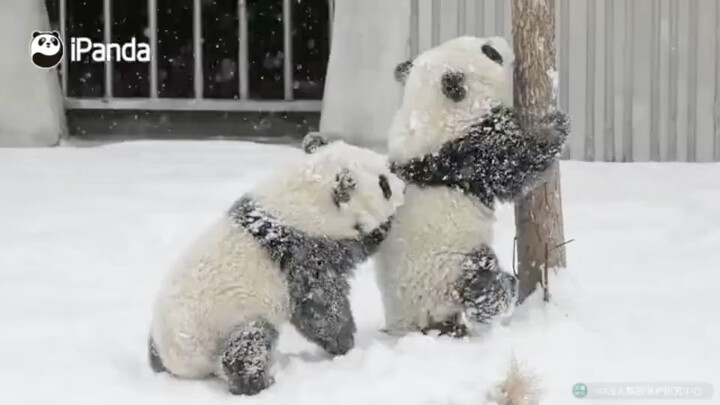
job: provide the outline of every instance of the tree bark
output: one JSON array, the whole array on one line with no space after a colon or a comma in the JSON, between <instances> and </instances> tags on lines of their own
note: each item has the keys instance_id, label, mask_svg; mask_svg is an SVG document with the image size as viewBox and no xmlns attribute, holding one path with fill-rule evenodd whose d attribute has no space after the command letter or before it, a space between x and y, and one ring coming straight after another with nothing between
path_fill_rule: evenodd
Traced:
<instances>
[{"instance_id":1,"label":"tree bark","mask_svg":"<svg viewBox=\"0 0 720 405\"><path fill-rule=\"evenodd\" d=\"M556 108L556 91L553 78L556 73L555 40L555 0L512 0L512 30L516 63L514 74L514 103L522 124L528 128L533 125L532 117L539 117ZM536 289L537 285L542 283L545 288L545 300L549 299L547 292L547 283L544 276L548 274L548 270L566 267L565 248L562 244L564 240L564 233L559 165L557 163L548 170L545 181L515 204L515 218L517 238L519 285L519 297L520 303Z\"/></svg>"}]
</instances>

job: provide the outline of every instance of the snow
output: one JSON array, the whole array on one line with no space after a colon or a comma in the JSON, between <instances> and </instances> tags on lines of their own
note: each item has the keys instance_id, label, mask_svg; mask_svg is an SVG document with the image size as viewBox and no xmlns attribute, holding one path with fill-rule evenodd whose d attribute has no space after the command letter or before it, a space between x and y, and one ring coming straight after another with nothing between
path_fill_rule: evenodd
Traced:
<instances>
[{"instance_id":1,"label":"snow","mask_svg":"<svg viewBox=\"0 0 720 405\"><path fill-rule=\"evenodd\" d=\"M30 41L34 30L48 30L49 24L44 1L38 0L5 0L0 3L0 35L3 53L3 60L0 64L0 126L0 147L52 146L58 143L64 119L57 68L47 70L35 67L31 60L30 51Z\"/></svg>"},{"instance_id":2,"label":"snow","mask_svg":"<svg viewBox=\"0 0 720 405\"><path fill-rule=\"evenodd\" d=\"M370 263L361 267L353 283L352 301L358 327L357 347L344 356L332 359L287 327L282 332L274 386L254 398L237 398L229 395L217 381L182 381L151 373L145 354L151 304L161 279L178 254L248 187L298 150L289 147L236 142L132 142L93 148L0 149L0 404L136 404L484 404L487 392L502 379L513 355L539 376L545 404L575 404L571 389L576 382L709 382L720 388L720 323L717 317L720 249L720 164L631 164L563 162L561 166L566 231L569 267L549 279L553 301L545 307L535 295L506 323L468 341L417 335L395 338L382 333L382 308ZM505 268L510 268L514 230L511 206L499 207L495 248ZM649 402L616 400L613 404Z\"/></svg>"},{"instance_id":3,"label":"snow","mask_svg":"<svg viewBox=\"0 0 720 405\"><path fill-rule=\"evenodd\" d=\"M394 80L393 72L398 64L409 59L410 1L362 0L336 0L331 40L331 48L324 92L320 128L324 132L336 132L344 135L345 139L359 144L384 146L386 133L394 113L400 105L403 87Z\"/></svg>"}]
</instances>

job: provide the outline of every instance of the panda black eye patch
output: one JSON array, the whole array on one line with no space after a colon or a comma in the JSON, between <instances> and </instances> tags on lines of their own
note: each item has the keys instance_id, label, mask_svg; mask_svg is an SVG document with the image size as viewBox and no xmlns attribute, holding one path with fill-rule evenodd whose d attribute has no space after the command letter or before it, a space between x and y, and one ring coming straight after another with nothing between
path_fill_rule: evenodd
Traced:
<instances>
[{"instance_id":1,"label":"panda black eye patch","mask_svg":"<svg viewBox=\"0 0 720 405\"><path fill-rule=\"evenodd\" d=\"M465 75L461 72L451 71L443 74L441 79L442 91L446 97L455 102L460 102L465 98L467 91L464 84Z\"/></svg>"},{"instance_id":2,"label":"panda black eye patch","mask_svg":"<svg viewBox=\"0 0 720 405\"><path fill-rule=\"evenodd\" d=\"M392 191L389 185L388 178L384 175L380 175L379 178L379 185L382 191L384 198L389 200L392 196Z\"/></svg>"},{"instance_id":3,"label":"panda black eye patch","mask_svg":"<svg viewBox=\"0 0 720 405\"><path fill-rule=\"evenodd\" d=\"M499 52L490 45L486 44L482 46L482 51L488 58L497 63L501 65L503 64L503 59Z\"/></svg>"}]
</instances>

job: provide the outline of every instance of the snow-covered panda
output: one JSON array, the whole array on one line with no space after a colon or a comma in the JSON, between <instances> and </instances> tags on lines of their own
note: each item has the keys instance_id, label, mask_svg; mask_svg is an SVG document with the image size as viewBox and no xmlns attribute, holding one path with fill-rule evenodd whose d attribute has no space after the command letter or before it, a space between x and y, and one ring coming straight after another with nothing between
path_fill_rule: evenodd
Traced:
<instances>
[{"instance_id":1,"label":"snow-covered panda","mask_svg":"<svg viewBox=\"0 0 720 405\"><path fill-rule=\"evenodd\" d=\"M149 342L149 358L151 366L156 372L166 371L179 378L202 378L214 375L227 381L229 391L234 394L254 395L273 383L270 370L280 325L289 321L305 337L333 355L344 354L353 347L355 326L349 303L349 279L355 267L375 251L386 235L396 210L403 202L404 183L390 171L386 156L339 141L328 142L316 134L305 137L303 147L306 152L242 196L227 211L173 268L162 285L155 302Z\"/></svg>"},{"instance_id":2,"label":"snow-covered panda","mask_svg":"<svg viewBox=\"0 0 720 405\"><path fill-rule=\"evenodd\" d=\"M30 51L33 63L38 67L48 69L54 67L59 64L62 59L64 51L63 43L58 32L56 31L47 32L33 31L30 47Z\"/></svg>"},{"instance_id":3,"label":"snow-covered panda","mask_svg":"<svg viewBox=\"0 0 720 405\"><path fill-rule=\"evenodd\" d=\"M387 332L394 333L459 326L461 332L466 325L457 319L471 321L473 325L490 323L514 309L518 283L514 276L502 270L491 247L493 231L495 201L510 202L535 186L542 175L559 157L569 130L568 116L554 111L536 120L532 130L523 131L511 108L514 55L506 41L500 37L482 38L468 36L452 39L422 53L414 60L399 64L394 75L404 85L403 100L389 131L388 148L393 171L408 183L404 204L398 211L392 228L377 257L377 278L385 310Z\"/></svg>"}]
</instances>

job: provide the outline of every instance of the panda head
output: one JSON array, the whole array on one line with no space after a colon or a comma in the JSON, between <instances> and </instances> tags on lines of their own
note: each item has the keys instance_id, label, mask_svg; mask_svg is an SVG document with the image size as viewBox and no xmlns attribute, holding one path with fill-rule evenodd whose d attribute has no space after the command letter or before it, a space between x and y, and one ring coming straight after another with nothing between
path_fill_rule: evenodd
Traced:
<instances>
[{"instance_id":1,"label":"panda head","mask_svg":"<svg viewBox=\"0 0 720 405\"><path fill-rule=\"evenodd\" d=\"M512 101L512 82L514 54L506 40L500 37L483 38L468 36L463 36L445 42L420 54L416 59L398 64L394 72L396 80L404 85L403 103L395 116L390 130L389 143L390 156L394 160L403 160L433 152L446 142L464 136L468 127L483 117L496 103L510 105Z\"/></svg>"},{"instance_id":2,"label":"panda head","mask_svg":"<svg viewBox=\"0 0 720 405\"><path fill-rule=\"evenodd\" d=\"M43 68L51 68L60 63L63 55L63 43L58 32L57 31L47 32L34 31L31 38L30 50L33 63L38 67Z\"/></svg>"},{"instance_id":3,"label":"panda head","mask_svg":"<svg viewBox=\"0 0 720 405\"><path fill-rule=\"evenodd\" d=\"M278 178L259 186L256 197L262 205L286 224L294 227L312 236L326 236L334 239L355 238L368 234L390 220L404 200L405 183L390 171L387 157L372 150L351 145L339 140L331 142L320 134L307 135L303 144L304 154L296 161L288 165Z\"/></svg>"}]
</instances>

